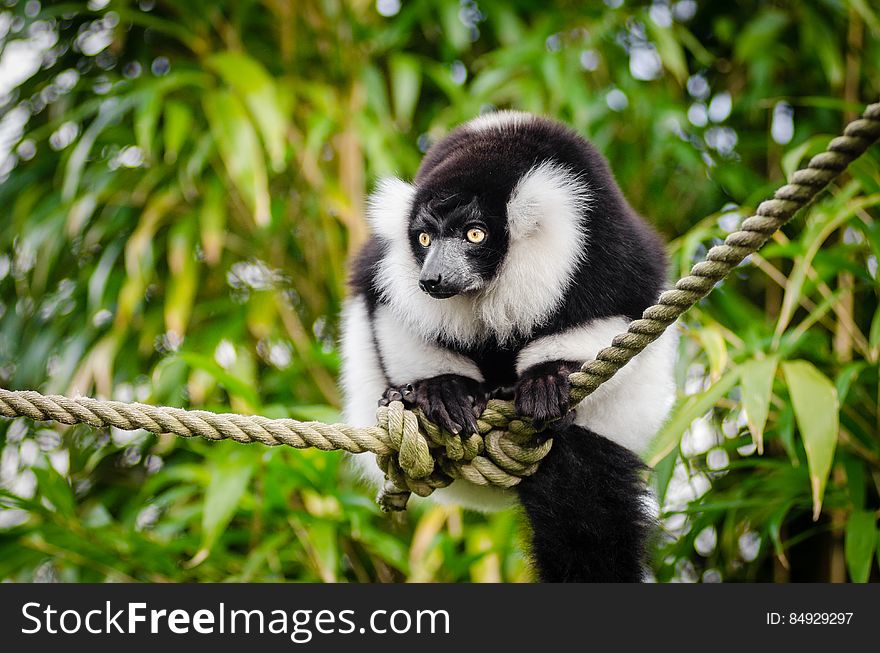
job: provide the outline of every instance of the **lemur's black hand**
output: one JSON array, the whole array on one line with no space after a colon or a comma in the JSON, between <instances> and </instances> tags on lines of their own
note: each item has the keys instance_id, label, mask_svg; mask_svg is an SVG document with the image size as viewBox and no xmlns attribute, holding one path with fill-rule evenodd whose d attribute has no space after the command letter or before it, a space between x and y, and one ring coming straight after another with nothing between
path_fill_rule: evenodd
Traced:
<instances>
[{"instance_id":1,"label":"lemur's black hand","mask_svg":"<svg viewBox=\"0 0 880 653\"><path fill-rule=\"evenodd\" d=\"M538 429L542 428L548 423L564 417L569 411L570 384L568 378L570 374L580 369L580 365L572 361L552 361L530 367L520 376L515 389L515 408L518 415L531 418Z\"/></svg>"},{"instance_id":2,"label":"lemur's black hand","mask_svg":"<svg viewBox=\"0 0 880 653\"><path fill-rule=\"evenodd\" d=\"M479 382L459 375L446 374L402 386L389 388L380 400L378 405L387 405L392 401L402 401L408 409L419 408L429 420L449 432L457 434L477 433L477 424L476 420L486 407L487 395Z\"/></svg>"}]
</instances>

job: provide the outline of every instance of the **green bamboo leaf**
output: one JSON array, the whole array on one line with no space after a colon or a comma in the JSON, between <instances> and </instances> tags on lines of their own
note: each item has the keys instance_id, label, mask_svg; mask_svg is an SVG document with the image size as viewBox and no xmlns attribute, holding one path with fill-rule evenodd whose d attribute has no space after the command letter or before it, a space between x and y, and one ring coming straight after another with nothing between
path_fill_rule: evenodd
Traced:
<instances>
[{"instance_id":1,"label":"green bamboo leaf","mask_svg":"<svg viewBox=\"0 0 880 653\"><path fill-rule=\"evenodd\" d=\"M75 516L75 498L67 480L51 467L42 468L33 466L32 470L38 480L39 496L48 500L60 514L70 517Z\"/></svg>"},{"instance_id":2,"label":"green bamboo leaf","mask_svg":"<svg viewBox=\"0 0 880 653\"><path fill-rule=\"evenodd\" d=\"M779 10L769 9L764 11L757 12L754 17L737 36L734 54L736 60L744 62L753 62L753 65L757 65L768 57L772 46L778 41L780 32L784 29L789 22L790 18L787 14Z\"/></svg>"},{"instance_id":3,"label":"green bamboo leaf","mask_svg":"<svg viewBox=\"0 0 880 653\"><path fill-rule=\"evenodd\" d=\"M658 502L661 507L664 503L666 494L675 469L675 464L678 457L678 452L673 449L661 460L653 467L654 486Z\"/></svg>"},{"instance_id":4,"label":"green bamboo leaf","mask_svg":"<svg viewBox=\"0 0 880 653\"><path fill-rule=\"evenodd\" d=\"M93 313L104 307L104 295L110 278L117 265L117 260L122 250L122 243L115 241L108 244L94 268L88 283L88 308Z\"/></svg>"},{"instance_id":5,"label":"green bamboo leaf","mask_svg":"<svg viewBox=\"0 0 880 653\"><path fill-rule=\"evenodd\" d=\"M880 307L879 305L872 319L869 332L869 344L872 349L877 349L880 345Z\"/></svg>"},{"instance_id":6,"label":"green bamboo leaf","mask_svg":"<svg viewBox=\"0 0 880 653\"><path fill-rule=\"evenodd\" d=\"M697 335L709 361L709 367L712 379L715 380L720 377L727 365L728 357L727 347L721 329L713 325L708 325L698 330Z\"/></svg>"},{"instance_id":7,"label":"green bamboo leaf","mask_svg":"<svg viewBox=\"0 0 880 653\"><path fill-rule=\"evenodd\" d=\"M681 438L692 422L703 415L713 407L719 399L732 389L739 379L739 368L731 369L717 381L704 391L688 397L674 408L669 418L652 441L644 455L648 465L652 467L657 464L679 444Z\"/></svg>"},{"instance_id":8,"label":"green bamboo leaf","mask_svg":"<svg viewBox=\"0 0 880 653\"><path fill-rule=\"evenodd\" d=\"M64 199L69 200L75 196L86 164L95 141L104 129L118 120L131 106L132 98L127 98L122 101L115 100L106 102L102 104L97 116L83 134L70 156L65 167L62 189L62 195Z\"/></svg>"},{"instance_id":9,"label":"green bamboo leaf","mask_svg":"<svg viewBox=\"0 0 880 653\"><path fill-rule=\"evenodd\" d=\"M201 238L206 263L211 266L216 265L220 260L226 235L226 219L225 190L218 178L213 178L206 184L203 194L203 203L199 213Z\"/></svg>"},{"instance_id":10,"label":"green bamboo leaf","mask_svg":"<svg viewBox=\"0 0 880 653\"><path fill-rule=\"evenodd\" d=\"M185 363L193 369L207 372L232 395L239 396L250 405L254 407L259 406L260 402L259 396L253 385L237 377L232 371L228 371L219 365L212 357L186 351L181 351L174 358Z\"/></svg>"},{"instance_id":11,"label":"green bamboo leaf","mask_svg":"<svg viewBox=\"0 0 880 653\"><path fill-rule=\"evenodd\" d=\"M851 387L853 383L857 381L862 372L870 366L866 361L855 361L845 365L838 374L835 380L835 384L838 394L838 399L841 404L845 403Z\"/></svg>"},{"instance_id":12,"label":"green bamboo leaf","mask_svg":"<svg viewBox=\"0 0 880 653\"><path fill-rule=\"evenodd\" d=\"M205 495L202 519L202 540L199 552L193 560L195 565L202 561L216 543L220 535L231 520L248 485L259 459L253 451L230 447L228 452L224 452L224 456L216 456L210 470L210 479Z\"/></svg>"},{"instance_id":13,"label":"green bamboo leaf","mask_svg":"<svg viewBox=\"0 0 880 653\"><path fill-rule=\"evenodd\" d=\"M149 162L153 157L153 141L157 131L157 127L162 107L164 88L159 84L153 84L145 88L143 94L134 111L134 127L136 142L143 152L145 157Z\"/></svg>"},{"instance_id":14,"label":"green bamboo leaf","mask_svg":"<svg viewBox=\"0 0 880 653\"><path fill-rule=\"evenodd\" d=\"M230 178L252 211L255 223L259 226L268 225L270 218L270 208L267 173L263 156L256 133L244 107L239 99L229 91L220 90L207 93L204 100L204 107L211 131Z\"/></svg>"},{"instance_id":15,"label":"green bamboo leaf","mask_svg":"<svg viewBox=\"0 0 880 653\"><path fill-rule=\"evenodd\" d=\"M309 522L307 529L312 558L322 582L331 583L336 581L337 577L336 571L340 561L338 546L338 539L337 526L334 522L317 520Z\"/></svg>"},{"instance_id":16,"label":"green bamboo leaf","mask_svg":"<svg viewBox=\"0 0 880 653\"><path fill-rule=\"evenodd\" d=\"M371 62L365 62L361 73L360 80L366 93L366 98L367 106L378 115L390 115L391 111L384 74ZM326 120L325 116L314 116L311 120L318 121ZM309 130L310 135L316 130L313 126ZM369 137L370 133L364 135Z\"/></svg>"},{"instance_id":17,"label":"green bamboo leaf","mask_svg":"<svg viewBox=\"0 0 880 653\"><path fill-rule=\"evenodd\" d=\"M192 121L192 114L189 108L181 102L171 100L166 103L163 123L164 157L166 163L173 164L177 159L183 144L190 132Z\"/></svg>"},{"instance_id":18,"label":"green bamboo leaf","mask_svg":"<svg viewBox=\"0 0 880 653\"><path fill-rule=\"evenodd\" d=\"M833 29L806 5L804 8L803 35L804 42L810 42L827 80L832 87L838 87L843 84L845 72L844 56L840 48L836 45Z\"/></svg>"},{"instance_id":19,"label":"green bamboo leaf","mask_svg":"<svg viewBox=\"0 0 880 653\"><path fill-rule=\"evenodd\" d=\"M807 455L813 499L813 519L818 519L821 509L822 501L836 446L839 427L839 409L837 391L833 383L809 362L800 360L783 362L782 367L792 400L795 416Z\"/></svg>"},{"instance_id":20,"label":"green bamboo leaf","mask_svg":"<svg viewBox=\"0 0 880 653\"><path fill-rule=\"evenodd\" d=\"M285 108L275 81L261 64L242 52L222 52L210 56L206 61L207 66L217 71L228 85L235 90L247 106L261 134L264 146L270 157L273 169L277 171L283 170L287 121Z\"/></svg>"},{"instance_id":21,"label":"green bamboo leaf","mask_svg":"<svg viewBox=\"0 0 880 653\"><path fill-rule=\"evenodd\" d=\"M442 25L442 31L448 44L457 52L461 52L470 46L471 42L469 30L459 17L459 8L458 3L450 2L446 2L440 9L440 21Z\"/></svg>"},{"instance_id":22,"label":"green bamboo leaf","mask_svg":"<svg viewBox=\"0 0 880 653\"><path fill-rule=\"evenodd\" d=\"M671 72L680 85L685 85L689 73L683 46L679 40L673 32L672 28L659 26L653 21L646 21L656 44L658 53L665 68Z\"/></svg>"},{"instance_id":23,"label":"green bamboo leaf","mask_svg":"<svg viewBox=\"0 0 880 653\"><path fill-rule=\"evenodd\" d=\"M772 512L767 521L767 529L770 535L773 545L775 554L783 563L787 568L788 562L781 532L782 526L787 516L793 505L793 501L786 501Z\"/></svg>"},{"instance_id":24,"label":"green bamboo leaf","mask_svg":"<svg viewBox=\"0 0 880 653\"><path fill-rule=\"evenodd\" d=\"M182 336L186 333L198 284L198 266L195 254L196 228L196 216L192 215L175 223L169 234L168 250L169 274L164 311L166 330Z\"/></svg>"},{"instance_id":25,"label":"green bamboo leaf","mask_svg":"<svg viewBox=\"0 0 880 653\"><path fill-rule=\"evenodd\" d=\"M406 129L411 125L412 119L419 97L421 81L421 72L418 60L412 56L401 54L395 54L391 59L389 66L395 118L402 127Z\"/></svg>"},{"instance_id":26,"label":"green bamboo leaf","mask_svg":"<svg viewBox=\"0 0 880 653\"><path fill-rule=\"evenodd\" d=\"M871 511L858 510L851 513L847 521L845 531L845 542L844 546L846 563L852 581L858 583L866 583L869 577L877 539L876 519L875 514Z\"/></svg>"},{"instance_id":27,"label":"green bamboo leaf","mask_svg":"<svg viewBox=\"0 0 880 653\"><path fill-rule=\"evenodd\" d=\"M773 381L776 371L778 359L774 356L763 359L754 359L744 364L741 369L742 385L741 383L743 408L746 414L748 427L759 453L763 454L763 433L767 418L772 394Z\"/></svg>"},{"instance_id":28,"label":"green bamboo leaf","mask_svg":"<svg viewBox=\"0 0 880 653\"><path fill-rule=\"evenodd\" d=\"M356 531L354 538L365 546L370 552L395 568L405 573L409 573L409 557L406 545L392 535L383 532L369 523L364 523L362 528Z\"/></svg>"}]
</instances>

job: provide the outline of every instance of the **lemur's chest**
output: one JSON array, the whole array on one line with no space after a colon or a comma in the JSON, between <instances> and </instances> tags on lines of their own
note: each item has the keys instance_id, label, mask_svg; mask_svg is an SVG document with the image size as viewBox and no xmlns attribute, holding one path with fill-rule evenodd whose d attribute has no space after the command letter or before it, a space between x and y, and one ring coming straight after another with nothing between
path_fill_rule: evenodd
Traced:
<instances>
[{"instance_id":1,"label":"lemur's chest","mask_svg":"<svg viewBox=\"0 0 880 653\"><path fill-rule=\"evenodd\" d=\"M522 345L517 343L500 346L494 343L486 343L477 348L461 351L460 353L468 357L477 365L487 385L494 390L515 385L517 379L516 370L516 360Z\"/></svg>"}]
</instances>

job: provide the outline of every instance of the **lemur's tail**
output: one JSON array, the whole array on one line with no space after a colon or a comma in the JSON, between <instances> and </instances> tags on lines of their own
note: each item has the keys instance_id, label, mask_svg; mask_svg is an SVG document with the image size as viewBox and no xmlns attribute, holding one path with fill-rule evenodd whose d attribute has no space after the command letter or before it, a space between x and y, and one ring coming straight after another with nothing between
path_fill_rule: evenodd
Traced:
<instances>
[{"instance_id":1,"label":"lemur's tail","mask_svg":"<svg viewBox=\"0 0 880 653\"><path fill-rule=\"evenodd\" d=\"M649 494L643 478L645 466L633 452L584 428L571 426L555 434L552 448L534 476L526 478L516 487L532 528L532 555L541 580L545 582L638 582L644 580L644 561L647 540L653 528L653 518L649 513Z\"/></svg>"}]
</instances>

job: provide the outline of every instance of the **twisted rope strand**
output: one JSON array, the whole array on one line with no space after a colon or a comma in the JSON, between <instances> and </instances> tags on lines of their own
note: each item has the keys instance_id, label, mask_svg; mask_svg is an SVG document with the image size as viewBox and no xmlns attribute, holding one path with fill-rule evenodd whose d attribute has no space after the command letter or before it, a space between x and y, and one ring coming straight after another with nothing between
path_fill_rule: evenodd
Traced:
<instances>
[{"instance_id":1,"label":"twisted rope strand","mask_svg":"<svg viewBox=\"0 0 880 653\"><path fill-rule=\"evenodd\" d=\"M84 423L97 428L113 426L125 430L144 429L153 433L173 433L179 436L293 447L375 454L387 480L378 500L385 510L404 510L410 492L425 496L459 478L480 485L493 485L509 488L535 472L540 461L549 451L553 441L536 442L534 427L526 420L518 419L511 401L492 400L478 420L479 434L464 439L444 432L417 412L406 411L399 401L377 410L377 426L365 427L207 412L169 407L42 394L32 391L11 391L0 388L0 415L69 424ZM697 303L749 255L759 250L765 242L880 137L880 103L868 105L862 117L848 124L843 135L832 140L826 151L813 157L806 168L796 171L790 182L777 190L772 198L760 204L755 215L744 220L739 230L728 235L724 243L712 248L673 289L667 291L604 350L570 376L572 408L589 395L662 334L683 313Z\"/></svg>"}]
</instances>

